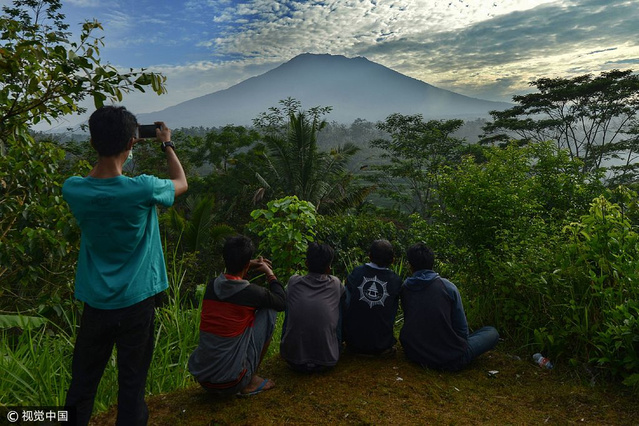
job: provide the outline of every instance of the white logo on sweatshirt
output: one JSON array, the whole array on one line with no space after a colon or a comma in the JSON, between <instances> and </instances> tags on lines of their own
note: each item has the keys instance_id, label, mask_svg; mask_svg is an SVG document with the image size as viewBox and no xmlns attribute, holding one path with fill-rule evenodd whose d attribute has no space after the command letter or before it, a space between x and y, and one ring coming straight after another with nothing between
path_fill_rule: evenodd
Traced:
<instances>
[{"instance_id":1,"label":"white logo on sweatshirt","mask_svg":"<svg viewBox=\"0 0 639 426\"><path fill-rule=\"evenodd\" d=\"M370 309L371 307L378 305L384 306L385 299L389 296L386 287L387 282L384 282L378 279L376 275L373 277L364 277L361 285L358 287L360 294L359 300L362 300L369 304Z\"/></svg>"}]
</instances>

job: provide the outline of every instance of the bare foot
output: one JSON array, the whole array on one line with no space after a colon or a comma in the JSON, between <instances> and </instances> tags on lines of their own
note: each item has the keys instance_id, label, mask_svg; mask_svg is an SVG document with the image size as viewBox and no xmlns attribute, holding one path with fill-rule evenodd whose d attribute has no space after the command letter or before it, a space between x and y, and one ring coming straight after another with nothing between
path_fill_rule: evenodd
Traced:
<instances>
[{"instance_id":1,"label":"bare foot","mask_svg":"<svg viewBox=\"0 0 639 426\"><path fill-rule=\"evenodd\" d=\"M242 395L254 395L263 391L269 390L275 387L275 383L269 379L264 379L259 376L255 375L251 378L250 383L239 393Z\"/></svg>"}]
</instances>

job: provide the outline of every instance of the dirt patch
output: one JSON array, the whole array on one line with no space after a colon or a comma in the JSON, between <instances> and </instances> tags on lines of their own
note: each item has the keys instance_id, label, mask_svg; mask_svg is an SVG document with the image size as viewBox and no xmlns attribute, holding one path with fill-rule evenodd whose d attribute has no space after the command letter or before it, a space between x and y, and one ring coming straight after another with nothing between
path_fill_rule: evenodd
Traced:
<instances>
[{"instance_id":1,"label":"dirt patch","mask_svg":"<svg viewBox=\"0 0 639 426\"><path fill-rule=\"evenodd\" d=\"M149 397L150 425L283 424L323 424L346 423L369 424L528 424L639 424L639 409L636 397L623 389L610 386L590 387L559 368L549 371L543 370L528 360L521 360L499 351L494 351L482 356L467 370L455 373L444 373L423 369L406 361L401 349L393 359L377 359L345 354L333 371L312 375L295 373L277 356L267 360L261 368L260 375L274 379L277 388L252 397L217 399L210 396L197 385L177 392ZM115 423L115 408L95 418L92 425L111 425Z\"/></svg>"}]
</instances>

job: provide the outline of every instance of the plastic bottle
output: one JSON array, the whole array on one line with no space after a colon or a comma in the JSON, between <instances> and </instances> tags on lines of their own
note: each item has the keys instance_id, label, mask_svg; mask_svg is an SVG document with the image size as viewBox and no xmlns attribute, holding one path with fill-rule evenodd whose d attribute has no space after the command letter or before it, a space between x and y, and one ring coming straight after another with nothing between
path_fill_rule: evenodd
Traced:
<instances>
[{"instance_id":1,"label":"plastic bottle","mask_svg":"<svg viewBox=\"0 0 639 426\"><path fill-rule=\"evenodd\" d=\"M532 357L535 362L542 368L548 369L552 369L554 366L550 360L542 355L541 353L534 353Z\"/></svg>"}]
</instances>

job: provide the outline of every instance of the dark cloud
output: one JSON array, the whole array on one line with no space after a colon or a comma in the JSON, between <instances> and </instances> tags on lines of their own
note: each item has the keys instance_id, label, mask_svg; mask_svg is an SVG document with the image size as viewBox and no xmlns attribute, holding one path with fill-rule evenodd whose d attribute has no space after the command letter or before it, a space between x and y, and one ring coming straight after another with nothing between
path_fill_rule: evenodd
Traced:
<instances>
[{"instance_id":1,"label":"dark cloud","mask_svg":"<svg viewBox=\"0 0 639 426\"><path fill-rule=\"evenodd\" d=\"M397 60L395 69L416 74L416 67L426 67L433 76L445 73L460 76L459 80L451 79L439 79L438 84L454 88L463 86L462 77L481 70L515 69L519 67L530 73L531 64L539 65L539 73L592 72L611 64L608 56L597 65L596 61L597 55L614 52L621 57L625 54L620 46L637 48L637 24L639 20L639 8L636 1L589 0L562 4L551 3L528 10L515 12L477 23L464 29L435 34L424 33L421 37L414 37L363 47L360 54L373 58L383 58L389 61ZM522 74L518 76L503 76L498 80L488 80L478 84L469 83L464 86L466 94L488 93L494 90L510 93L518 86L523 91L529 79ZM590 54L587 65L578 65L579 58ZM634 62L620 58L616 63L629 65ZM553 63L553 58L562 57L562 63Z\"/></svg>"},{"instance_id":2,"label":"dark cloud","mask_svg":"<svg viewBox=\"0 0 639 426\"><path fill-rule=\"evenodd\" d=\"M452 59L457 65L479 67L503 64L542 57L548 54L565 53L585 48L602 48L590 53L614 50L615 46L625 43L637 44L637 23L639 23L639 8L635 2L621 2L617 4L599 0L586 2L580 6L566 7L552 5L539 7L523 12L516 12L479 23L464 30L439 34L426 41L412 40L403 40L371 46L361 53L370 54L393 52L429 52L435 68L448 68Z\"/></svg>"},{"instance_id":3,"label":"dark cloud","mask_svg":"<svg viewBox=\"0 0 639 426\"><path fill-rule=\"evenodd\" d=\"M609 61L605 62L606 64L617 65L629 66L637 64L639 64L639 58L627 58L629 59L624 59L613 61Z\"/></svg>"}]
</instances>

